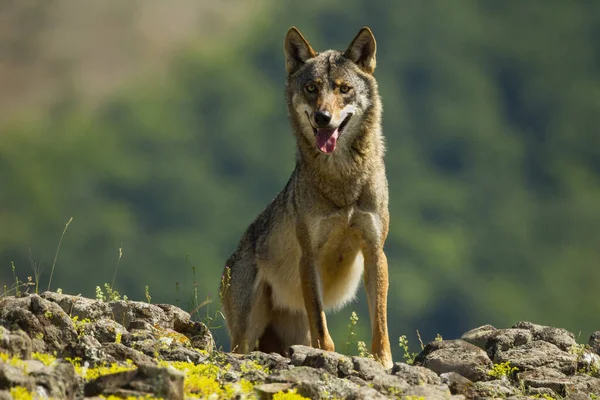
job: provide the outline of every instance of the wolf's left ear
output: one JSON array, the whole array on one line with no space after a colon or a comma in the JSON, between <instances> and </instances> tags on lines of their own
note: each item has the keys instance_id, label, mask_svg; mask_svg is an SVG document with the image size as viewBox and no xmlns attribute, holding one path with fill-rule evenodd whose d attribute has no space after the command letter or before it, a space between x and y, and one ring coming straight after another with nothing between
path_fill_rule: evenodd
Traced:
<instances>
[{"instance_id":1,"label":"wolf's left ear","mask_svg":"<svg viewBox=\"0 0 600 400\"><path fill-rule=\"evenodd\" d=\"M367 27L363 27L354 39L348 48L344 53L345 57L351 60L355 63L365 72L371 74L374 72L376 65L376 42L372 31Z\"/></svg>"},{"instance_id":2,"label":"wolf's left ear","mask_svg":"<svg viewBox=\"0 0 600 400\"><path fill-rule=\"evenodd\" d=\"M284 51L286 59L286 67L288 74L291 74L303 65L307 60L316 56L316 52L312 48L308 42L296 27L291 27L287 33L284 42Z\"/></svg>"}]
</instances>

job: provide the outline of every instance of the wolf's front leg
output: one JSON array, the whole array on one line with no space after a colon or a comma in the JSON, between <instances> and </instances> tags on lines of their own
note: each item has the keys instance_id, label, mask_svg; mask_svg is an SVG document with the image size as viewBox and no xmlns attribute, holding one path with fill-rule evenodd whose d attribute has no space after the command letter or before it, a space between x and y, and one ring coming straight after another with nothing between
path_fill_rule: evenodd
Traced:
<instances>
[{"instance_id":1,"label":"wolf's front leg","mask_svg":"<svg viewBox=\"0 0 600 400\"><path fill-rule=\"evenodd\" d=\"M371 351L375 358L379 361L387 368L391 368L393 365L391 354L390 345L387 327L387 305L388 283L388 268L387 259L382 248L373 246L366 246L363 252L365 262L364 277L372 329L372 342Z\"/></svg>"},{"instance_id":2,"label":"wolf's front leg","mask_svg":"<svg viewBox=\"0 0 600 400\"><path fill-rule=\"evenodd\" d=\"M335 347L332 339L328 331L325 313L323 307L321 279L317 269L316 262L311 250L308 232L305 224L299 224L298 231L298 237L302 251L302 255L299 263L302 292L306 311L309 323L311 338L311 346L329 351L334 351Z\"/></svg>"}]
</instances>

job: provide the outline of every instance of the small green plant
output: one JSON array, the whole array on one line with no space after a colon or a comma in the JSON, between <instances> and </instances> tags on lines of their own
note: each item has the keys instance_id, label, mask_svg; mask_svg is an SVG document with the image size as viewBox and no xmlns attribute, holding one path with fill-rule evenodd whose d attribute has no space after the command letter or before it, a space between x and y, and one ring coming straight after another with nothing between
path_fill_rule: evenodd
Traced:
<instances>
[{"instance_id":1,"label":"small green plant","mask_svg":"<svg viewBox=\"0 0 600 400\"><path fill-rule=\"evenodd\" d=\"M31 268L32 268L34 276L35 288L35 293L38 294L39 292L39 280L43 269L41 265L41 264L38 263L34 261L33 255L30 247L28 251L28 256Z\"/></svg>"},{"instance_id":2,"label":"small green plant","mask_svg":"<svg viewBox=\"0 0 600 400\"><path fill-rule=\"evenodd\" d=\"M374 359L373 355L370 353L365 342L363 341L357 341L358 356L363 357Z\"/></svg>"},{"instance_id":3,"label":"small green plant","mask_svg":"<svg viewBox=\"0 0 600 400\"><path fill-rule=\"evenodd\" d=\"M425 347L420 334L419 330L416 330L417 337L420 345L421 350L424 350L424 346Z\"/></svg>"},{"instance_id":4,"label":"small green plant","mask_svg":"<svg viewBox=\"0 0 600 400\"><path fill-rule=\"evenodd\" d=\"M16 274L16 269L14 264L11 260L11 268L13 276L14 282L11 288L4 284L2 296L0 294L0 298L5 297L10 295L14 292L15 296L20 296L23 292L27 292L29 290L28 288L35 285L30 276L26 282L21 281Z\"/></svg>"},{"instance_id":5,"label":"small green plant","mask_svg":"<svg viewBox=\"0 0 600 400\"><path fill-rule=\"evenodd\" d=\"M151 304L151 299L152 299L149 292L149 285L145 285L145 297L148 304Z\"/></svg>"},{"instance_id":6,"label":"small green plant","mask_svg":"<svg viewBox=\"0 0 600 400\"><path fill-rule=\"evenodd\" d=\"M213 301L211 299L209 294L204 301L199 302L198 287L198 283L196 277L196 267L190 263L188 254L186 255L185 262L191 268L193 279L193 287L189 302L190 315L205 324L209 330L218 329L222 327L216 323L220 319L225 320L225 317L218 307L216 307L214 312L211 312L210 305ZM219 294L221 299L228 288L231 276L230 269L226 267L226 271L222 277L222 283ZM200 311L203 307L206 310L203 316Z\"/></svg>"},{"instance_id":7,"label":"small green plant","mask_svg":"<svg viewBox=\"0 0 600 400\"><path fill-rule=\"evenodd\" d=\"M505 379L510 377L513 373L518 371L518 367L512 367L510 361L502 363L494 364L493 368L487 372L487 375L491 376L497 379Z\"/></svg>"},{"instance_id":8,"label":"small green plant","mask_svg":"<svg viewBox=\"0 0 600 400\"><path fill-rule=\"evenodd\" d=\"M578 372L582 374L586 374L595 377L600 377L600 358L594 353L590 350L589 346L582 344L575 344L569 349L569 353L577 356L577 361L579 366L581 366L578 371Z\"/></svg>"},{"instance_id":9,"label":"small green plant","mask_svg":"<svg viewBox=\"0 0 600 400\"><path fill-rule=\"evenodd\" d=\"M59 252L63 238L69 226L73 219L73 217L71 217L67 222L59 240L59 242L57 248L52 266L48 284L48 286L47 290L50 290L51 286L52 279Z\"/></svg>"},{"instance_id":10,"label":"small green plant","mask_svg":"<svg viewBox=\"0 0 600 400\"><path fill-rule=\"evenodd\" d=\"M123 255L122 248L122 244L121 242L121 246L118 250L118 256L115 268L111 285L111 289L114 289L115 282L119 266Z\"/></svg>"},{"instance_id":11,"label":"small green plant","mask_svg":"<svg viewBox=\"0 0 600 400\"><path fill-rule=\"evenodd\" d=\"M417 355L417 353L411 352L410 353L408 340L406 336L407 335L403 335L399 337L399 345L400 347L403 351L403 358L407 364L408 364L412 365Z\"/></svg>"},{"instance_id":12,"label":"small green plant","mask_svg":"<svg viewBox=\"0 0 600 400\"><path fill-rule=\"evenodd\" d=\"M347 332L347 339L344 345L344 353L349 354L350 349L353 344L357 342L357 337L355 329L357 323L359 319L356 313L353 310L350 316Z\"/></svg>"},{"instance_id":13,"label":"small green plant","mask_svg":"<svg viewBox=\"0 0 600 400\"><path fill-rule=\"evenodd\" d=\"M97 286L95 290L96 294L95 293L96 300L103 302L117 301L122 300L127 301L128 297L125 295L121 296L119 292L115 290L106 282L104 285L104 292L100 286Z\"/></svg>"}]
</instances>

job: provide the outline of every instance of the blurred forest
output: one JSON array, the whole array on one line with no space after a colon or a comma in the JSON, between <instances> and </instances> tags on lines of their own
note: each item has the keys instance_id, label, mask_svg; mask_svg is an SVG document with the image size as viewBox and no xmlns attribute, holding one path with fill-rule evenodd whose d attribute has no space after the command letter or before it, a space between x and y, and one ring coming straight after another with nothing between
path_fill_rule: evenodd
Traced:
<instances>
[{"instance_id":1,"label":"blurred forest","mask_svg":"<svg viewBox=\"0 0 600 400\"><path fill-rule=\"evenodd\" d=\"M283 187L294 166L295 146L287 120L283 93L285 73L282 45L286 29L295 24L317 50L345 48L361 26L370 25L378 42L378 79L383 100L390 198L391 226L386 248L390 267L390 335L398 359L397 336L419 331L426 342L438 334L451 339L468 329L487 323L505 327L523 319L563 327L582 334L582 341L600 325L600 2L548 0L544 1L365 1L179 1L176 7L160 1L100 1L52 0L44 1L0 0L0 286L13 284L12 261L21 280L41 269L40 288L45 290L61 233L72 216L57 258L52 288L93 297L95 287L111 280L122 248L115 288L135 300L143 300L146 284L154 302L171 302L188 308L191 293L215 300L208 310L211 316L217 306L222 266L250 222ZM367 309L362 290L357 302L330 317L334 341L343 343L351 310L359 312L359 338L370 343ZM225 331L217 330L219 343L228 349Z\"/></svg>"}]
</instances>

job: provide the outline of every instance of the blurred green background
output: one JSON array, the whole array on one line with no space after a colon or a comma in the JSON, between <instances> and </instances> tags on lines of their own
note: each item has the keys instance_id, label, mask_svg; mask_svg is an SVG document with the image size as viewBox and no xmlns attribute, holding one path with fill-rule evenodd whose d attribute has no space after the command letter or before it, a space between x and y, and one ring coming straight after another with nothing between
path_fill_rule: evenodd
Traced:
<instances>
[{"instance_id":1,"label":"blurred green background","mask_svg":"<svg viewBox=\"0 0 600 400\"><path fill-rule=\"evenodd\" d=\"M122 253L115 287L133 299L142 301L146 284L154 302L176 303L187 309L195 288L201 300L211 297L210 315L218 304L218 287L223 265L247 226L285 184L294 166L295 146L287 121L283 90L285 74L282 44L286 29L295 24L317 50L346 47L362 25L370 25L378 41L378 78L383 100L392 227L386 245L390 270L389 314L391 341L398 359L398 335L407 334L414 345L416 328L426 342L439 333L448 339L487 322L503 328L523 319L581 332L581 342L600 324L600 1L568 1L340 1L157 1L0 0L0 285L13 285L12 261L21 280L41 269L40 288L46 288L57 245L68 219L73 217L60 249L51 288L93 297L95 286L111 281L121 247ZM335 341L343 343L351 310L359 312L359 339L371 342L363 290L355 303L329 318ZM228 347L225 331L216 329L219 344Z\"/></svg>"}]
</instances>

